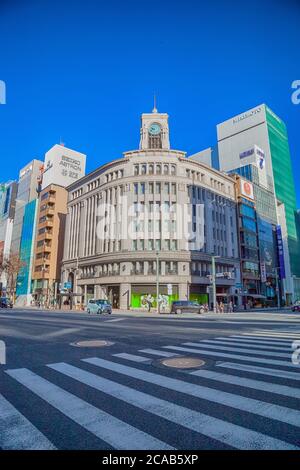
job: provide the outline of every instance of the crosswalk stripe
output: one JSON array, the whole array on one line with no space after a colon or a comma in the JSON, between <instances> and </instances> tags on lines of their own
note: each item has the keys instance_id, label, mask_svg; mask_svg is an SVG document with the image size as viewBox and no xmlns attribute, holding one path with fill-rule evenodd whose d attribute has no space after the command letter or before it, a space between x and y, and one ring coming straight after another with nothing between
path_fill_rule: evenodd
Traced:
<instances>
[{"instance_id":1,"label":"crosswalk stripe","mask_svg":"<svg viewBox=\"0 0 300 470\"><path fill-rule=\"evenodd\" d=\"M221 357L240 360L242 361L267 364L287 367L296 368L300 369L299 365L297 365L284 361L274 360L266 358L254 357L248 356L244 356L236 354L225 353L213 351L209 351L204 349L195 349L182 347L172 346L164 346L164 348L173 350L178 351L189 352L198 355L205 355L217 357Z\"/></svg>"},{"instance_id":2,"label":"crosswalk stripe","mask_svg":"<svg viewBox=\"0 0 300 470\"><path fill-rule=\"evenodd\" d=\"M149 348L147 349L143 349L138 351L140 352L157 356L166 357L171 357L178 356L178 354L169 352L156 350L154 349Z\"/></svg>"},{"instance_id":3,"label":"crosswalk stripe","mask_svg":"<svg viewBox=\"0 0 300 470\"><path fill-rule=\"evenodd\" d=\"M228 384L236 385L240 386L268 392L284 396L300 399L300 391L299 389L283 385L280 385L262 381L239 377L234 375L224 374L217 372L202 369L190 373L191 375L200 377Z\"/></svg>"},{"instance_id":4,"label":"crosswalk stripe","mask_svg":"<svg viewBox=\"0 0 300 470\"><path fill-rule=\"evenodd\" d=\"M245 348L240 348L233 345L231 346L225 346L211 345L205 344L204 347L208 349L213 349L218 350L244 353L263 356L277 357L286 358L290 358L292 354L288 353L282 353L266 351L254 350ZM183 343L184 346L201 347L201 343L200 343L186 342L188 343Z\"/></svg>"},{"instance_id":5,"label":"crosswalk stripe","mask_svg":"<svg viewBox=\"0 0 300 470\"><path fill-rule=\"evenodd\" d=\"M230 342L235 342L245 344L252 344L272 346L283 346L287 348L290 348L292 343L291 341L282 341L282 342L277 340L273 341L272 340L254 339L249 339L241 337L233 337L229 336L231 337L218 337L215 339Z\"/></svg>"},{"instance_id":6,"label":"crosswalk stripe","mask_svg":"<svg viewBox=\"0 0 300 470\"><path fill-rule=\"evenodd\" d=\"M240 449L258 448L262 449L267 448L277 448L296 447L286 443L252 430L188 409L178 405L173 402L169 402L109 380L65 363L48 365L49 367L85 384L146 411L175 423L206 436ZM101 360L101 365L94 361L94 359L84 361L102 367L109 368L117 363ZM138 370L121 366L121 373Z\"/></svg>"},{"instance_id":7,"label":"crosswalk stripe","mask_svg":"<svg viewBox=\"0 0 300 470\"><path fill-rule=\"evenodd\" d=\"M17 409L0 394L0 449L7 450L54 450L55 446L34 426L30 422L27 418L20 413Z\"/></svg>"},{"instance_id":8,"label":"crosswalk stripe","mask_svg":"<svg viewBox=\"0 0 300 470\"><path fill-rule=\"evenodd\" d=\"M152 449L167 449L171 448L161 441L154 438L148 434L135 428L103 411L98 409L92 405L53 384L27 369L16 369L14 370L6 370L6 373L72 420L98 437L116 449L128 450L132 449L136 450L139 449L143 450Z\"/></svg>"},{"instance_id":9,"label":"crosswalk stripe","mask_svg":"<svg viewBox=\"0 0 300 470\"><path fill-rule=\"evenodd\" d=\"M222 391L212 388L203 386L164 376L126 366L113 362L98 358L92 358L88 359L83 359L83 361L112 371L163 387L169 389L192 396L234 408L240 410L256 414L290 424L294 426L300 427L300 411L250 398L244 397L240 395Z\"/></svg>"},{"instance_id":10,"label":"crosswalk stripe","mask_svg":"<svg viewBox=\"0 0 300 470\"><path fill-rule=\"evenodd\" d=\"M149 358L131 354L125 353L120 353L116 354L113 354L114 357L118 357L119 358L128 360L139 363L145 363L151 361Z\"/></svg>"},{"instance_id":11,"label":"crosswalk stripe","mask_svg":"<svg viewBox=\"0 0 300 470\"><path fill-rule=\"evenodd\" d=\"M297 336L298 334L276 334L258 333L252 333L254 334L247 333L242 334L245 336L255 336L268 338L272 338L282 339L287 338L285 339L295 340L300 339L300 336Z\"/></svg>"},{"instance_id":12,"label":"crosswalk stripe","mask_svg":"<svg viewBox=\"0 0 300 470\"><path fill-rule=\"evenodd\" d=\"M285 347L281 346L281 347L269 345L255 344L246 344L242 342L231 341L231 342L216 339L214 340L202 340L196 343L198 346L202 344L209 344L224 345L226 346L231 345L234 347L246 347L251 349L255 349L265 351L265 350L286 351L291 351L291 347Z\"/></svg>"},{"instance_id":13,"label":"crosswalk stripe","mask_svg":"<svg viewBox=\"0 0 300 470\"><path fill-rule=\"evenodd\" d=\"M248 372L252 372L256 374L260 374L277 377L281 378L285 378L293 380L300 380L300 373L287 371L276 369L262 367L250 365L226 362L218 362L216 367L221 367Z\"/></svg>"},{"instance_id":14,"label":"crosswalk stripe","mask_svg":"<svg viewBox=\"0 0 300 470\"><path fill-rule=\"evenodd\" d=\"M254 341L259 341L268 343L268 342L280 344L282 343L285 344L290 344L294 341L288 339L284 339L282 340L275 338L265 338L261 336L256 336L253 334L247 334L249 333L242 335L232 335L231 338L235 338L247 340L248 339Z\"/></svg>"}]
</instances>

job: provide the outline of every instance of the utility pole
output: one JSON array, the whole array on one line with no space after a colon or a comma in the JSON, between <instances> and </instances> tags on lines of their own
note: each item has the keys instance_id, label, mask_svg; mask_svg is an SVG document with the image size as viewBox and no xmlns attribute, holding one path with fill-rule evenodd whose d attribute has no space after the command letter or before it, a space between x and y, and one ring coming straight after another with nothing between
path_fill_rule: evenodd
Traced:
<instances>
[{"instance_id":1,"label":"utility pole","mask_svg":"<svg viewBox=\"0 0 300 470\"><path fill-rule=\"evenodd\" d=\"M157 311L158 315L160 313L159 296L159 253L160 252L156 251L156 291L157 307Z\"/></svg>"},{"instance_id":2,"label":"utility pole","mask_svg":"<svg viewBox=\"0 0 300 470\"><path fill-rule=\"evenodd\" d=\"M216 307L217 303L216 294L216 270L215 261L218 257L219 258L221 257L219 256L212 255L212 281L213 299L213 312L216 313Z\"/></svg>"}]
</instances>

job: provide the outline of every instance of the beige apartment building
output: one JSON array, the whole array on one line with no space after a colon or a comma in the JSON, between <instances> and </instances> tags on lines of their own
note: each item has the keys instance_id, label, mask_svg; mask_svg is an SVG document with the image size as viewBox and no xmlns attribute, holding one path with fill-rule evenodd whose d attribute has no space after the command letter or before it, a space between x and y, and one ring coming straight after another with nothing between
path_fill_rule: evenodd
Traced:
<instances>
[{"instance_id":1,"label":"beige apartment building","mask_svg":"<svg viewBox=\"0 0 300 470\"><path fill-rule=\"evenodd\" d=\"M38 210L35 246L32 277L33 281L33 297L37 300L47 303L51 303L57 297L63 251L65 227L66 216L67 212L67 199L68 193L66 189L57 185L51 184L41 191Z\"/></svg>"},{"instance_id":2,"label":"beige apartment building","mask_svg":"<svg viewBox=\"0 0 300 470\"><path fill-rule=\"evenodd\" d=\"M142 114L139 150L125 152L123 157L102 166L68 187L68 208L61 282L70 284L78 302L85 304L91 298L109 298L115 308L139 308L144 305L145 297L149 295L156 299L157 283L159 283L159 294L165 303L170 304L172 300L189 298L204 302L210 302L211 267L212 255L216 255L217 296L236 295L236 283L240 283L240 268L234 179L199 162L187 157L185 152L170 149L168 115L153 109L152 113Z\"/></svg>"}]
</instances>

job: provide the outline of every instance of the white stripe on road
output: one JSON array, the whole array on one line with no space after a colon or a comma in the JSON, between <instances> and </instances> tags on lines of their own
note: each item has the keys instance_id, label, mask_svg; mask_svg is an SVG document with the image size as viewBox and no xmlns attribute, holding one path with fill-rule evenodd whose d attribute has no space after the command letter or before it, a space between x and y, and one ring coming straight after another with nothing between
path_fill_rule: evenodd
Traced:
<instances>
[{"instance_id":1,"label":"white stripe on road","mask_svg":"<svg viewBox=\"0 0 300 470\"><path fill-rule=\"evenodd\" d=\"M129 354L125 353L119 353L117 354L113 354L114 357L117 357L123 359L129 360L134 362L143 363L151 361L149 358L136 355Z\"/></svg>"},{"instance_id":2,"label":"white stripe on road","mask_svg":"<svg viewBox=\"0 0 300 470\"><path fill-rule=\"evenodd\" d=\"M51 383L27 369L17 369L15 370L5 370L9 375L66 416L90 432L116 449L136 450L141 448L142 450L167 448L163 442L152 437L148 434L133 427L103 411L98 409L92 405Z\"/></svg>"},{"instance_id":3,"label":"white stripe on road","mask_svg":"<svg viewBox=\"0 0 300 470\"><path fill-rule=\"evenodd\" d=\"M296 447L260 433L245 428L177 405L173 402L169 402L109 380L103 378L91 373L67 364L62 363L49 365L49 367L85 384L141 409L191 430L239 449L267 449ZM115 363L111 363L107 361L101 361L101 365L92 359L84 361L97 365L104 366L113 371ZM129 368L122 366L122 371L136 371L136 369Z\"/></svg>"},{"instance_id":4,"label":"white stripe on road","mask_svg":"<svg viewBox=\"0 0 300 470\"><path fill-rule=\"evenodd\" d=\"M228 342L233 342L249 345L247 344L252 344L262 346L262 345L273 346L282 346L288 348L290 348L292 343L291 341L277 341L258 339L248 339L241 337L242 338L228 337L217 337L216 340L220 340Z\"/></svg>"},{"instance_id":5,"label":"white stripe on road","mask_svg":"<svg viewBox=\"0 0 300 470\"><path fill-rule=\"evenodd\" d=\"M281 378L285 378L293 380L300 380L300 373L287 371L276 369L262 367L250 365L226 362L218 362L216 367L221 367L248 372L252 372L256 374L260 374L277 377Z\"/></svg>"},{"instance_id":6,"label":"white stripe on road","mask_svg":"<svg viewBox=\"0 0 300 470\"><path fill-rule=\"evenodd\" d=\"M162 387L202 399L234 408L240 410L245 411L300 427L300 411L246 397L211 388L160 375L126 366L113 362L98 358L91 358L89 359L83 359L83 361L109 370L147 382L158 385Z\"/></svg>"},{"instance_id":7,"label":"white stripe on road","mask_svg":"<svg viewBox=\"0 0 300 470\"><path fill-rule=\"evenodd\" d=\"M241 360L242 361L258 363L274 365L286 367L297 368L300 370L300 365L295 365L286 361L273 360L266 358L255 357L247 356L243 356L235 354L224 353L212 351L210 351L203 349L196 349L188 348L173 346L164 346L164 348L169 349L176 351L189 352L198 355L206 355L216 357L221 357L225 358Z\"/></svg>"},{"instance_id":8,"label":"white stripe on road","mask_svg":"<svg viewBox=\"0 0 300 470\"><path fill-rule=\"evenodd\" d=\"M246 334L244 335L233 335L229 337L232 338L247 340L256 341L257 341L265 343L278 344L291 344L292 342L292 340L285 339L287 340L282 340L275 338L264 338L260 336L250 335L251 334Z\"/></svg>"},{"instance_id":9,"label":"white stripe on road","mask_svg":"<svg viewBox=\"0 0 300 470\"><path fill-rule=\"evenodd\" d=\"M254 350L245 348L240 348L233 345L231 346L223 346L203 344L203 347L210 349L225 351L236 352L255 355L264 356L276 357L287 358L291 358L291 354L289 353L281 353L266 351L262 351L255 349ZM199 347L201 347L201 343L186 342L188 343L183 343L184 346Z\"/></svg>"},{"instance_id":10,"label":"white stripe on road","mask_svg":"<svg viewBox=\"0 0 300 470\"><path fill-rule=\"evenodd\" d=\"M284 396L300 399L300 390L292 387L261 381L241 377L202 369L190 373L191 375L200 377L205 378L216 381L239 386L268 392Z\"/></svg>"},{"instance_id":11,"label":"white stripe on road","mask_svg":"<svg viewBox=\"0 0 300 470\"><path fill-rule=\"evenodd\" d=\"M254 332L254 334L246 333L242 334L245 336L254 336L267 338L274 339L274 338L279 339L285 339L283 338L289 339L293 341L294 340L300 339L300 336L296 336L300 333L290 334L278 334L262 333L258 333Z\"/></svg>"},{"instance_id":12,"label":"white stripe on road","mask_svg":"<svg viewBox=\"0 0 300 470\"><path fill-rule=\"evenodd\" d=\"M174 357L179 355L175 353L165 352L167 351L161 351L149 348L150 349L143 349L138 351L140 352L157 356L166 357Z\"/></svg>"},{"instance_id":13,"label":"white stripe on road","mask_svg":"<svg viewBox=\"0 0 300 470\"><path fill-rule=\"evenodd\" d=\"M106 320L103 322L107 323L118 322L126 320L126 318L115 318L117 319Z\"/></svg>"},{"instance_id":14,"label":"white stripe on road","mask_svg":"<svg viewBox=\"0 0 300 470\"><path fill-rule=\"evenodd\" d=\"M211 344L228 346L230 345L234 347L243 347L266 351L264 350L285 351L291 351L291 347L285 347L281 346L281 347L265 345L259 344L260 345L254 344L245 344L241 342L232 342L234 341L229 342L215 339L216 340L202 340L199 342L195 343L193 343L198 345L204 344L206 347L206 344ZM189 343L185 343L183 344L187 344Z\"/></svg>"},{"instance_id":15,"label":"white stripe on road","mask_svg":"<svg viewBox=\"0 0 300 470\"><path fill-rule=\"evenodd\" d=\"M4 450L54 450L55 448L49 440L34 426L30 422L30 421L19 412L0 394L0 448Z\"/></svg>"}]
</instances>

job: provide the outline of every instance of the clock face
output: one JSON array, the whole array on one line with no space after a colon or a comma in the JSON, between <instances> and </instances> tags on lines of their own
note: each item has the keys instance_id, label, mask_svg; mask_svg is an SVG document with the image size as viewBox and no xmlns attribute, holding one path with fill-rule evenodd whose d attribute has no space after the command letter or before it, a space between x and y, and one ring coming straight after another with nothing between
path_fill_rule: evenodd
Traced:
<instances>
[{"instance_id":1,"label":"clock face","mask_svg":"<svg viewBox=\"0 0 300 470\"><path fill-rule=\"evenodd\" d=\"M157 123L152 123L149 128L149 133L152 135L158 135L161 131L161 126Z\"/></svg>"}]
</instances>

